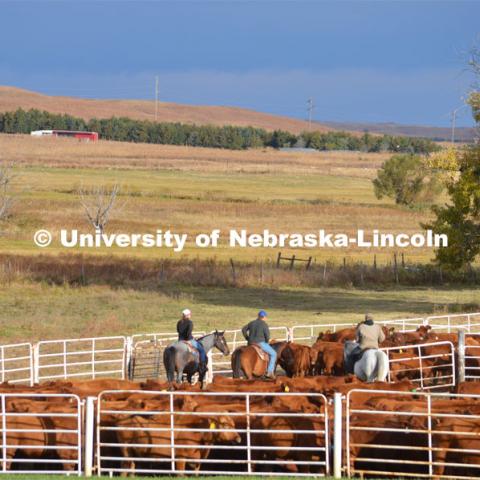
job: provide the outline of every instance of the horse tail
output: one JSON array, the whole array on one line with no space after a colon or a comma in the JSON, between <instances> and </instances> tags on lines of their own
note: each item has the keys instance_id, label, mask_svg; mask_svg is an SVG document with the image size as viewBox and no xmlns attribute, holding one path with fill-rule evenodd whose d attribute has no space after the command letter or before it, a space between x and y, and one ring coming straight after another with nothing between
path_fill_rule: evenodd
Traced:
<instances>
[{"instance_id":1,"label":"horse tail","mask_svg":"<svg viewBox=\"0 0 480 480\"><path fill-rule=\"evenodd\" d=\"M176 365L175 364L175 359L176 351L173 346L168 346L164 351L164 365L167 376L168 383L172 383L174 381Z\"/></svg>"},{"instance_id":2,"label":"horse tail","mask_svg":"<svg viewBox=\"0 0 480 480\"><path fill-rule=\"evenodd\" d=\"M232 370L233 374L233 378L241 378L242 376L241 356L243 349L238 349L233 352L231 360Z\"/></svg>"},{"instance_id":3,"label":"horse tail","mask_svg":"<svg viewBox=\"0 0 480 480\"><path fill-rule=\"evenodd\" d=\"M383 351L379 350L377 353L377 380L380 381L384 382L386 379L388 375L389 371L389 362L388 357Z\"/></svg>"}]
</instances>

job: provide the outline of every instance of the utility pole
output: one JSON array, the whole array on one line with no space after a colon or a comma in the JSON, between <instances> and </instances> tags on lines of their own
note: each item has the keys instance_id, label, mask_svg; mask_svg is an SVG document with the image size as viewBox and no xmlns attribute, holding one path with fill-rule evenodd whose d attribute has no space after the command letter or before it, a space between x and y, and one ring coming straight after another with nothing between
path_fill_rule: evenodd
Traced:
<instances>
[{"instance_id":1,"label":"utility pole","mask_svg":"<svg viewBox=\"0 0 480 480\"><path fill-rule=\"evenodd\" d=\"M456 119L457 109L456 109L452 111L452 124L451 139L451 143L454 144L455 140L455 127Z\"/></svg>"},{"instance_id":2,"label":"utility pole","mask_svg":"<svg viewBox=\"0 0 480 480\"><path fill-rule=\"evenodd\" d=\"M159 78L157 75L155 78L155 121L157 121L158 113L158 102L159 84Z\"/></svg>"},{"instance_id":3,"label":"utility pole","mask_svg":"<svg viewBox=\"0 0 480 480\"><path fill-rule=\"evenodd\" d=\"M307 106L308 118L309 126L308 130L310 131L311 130L312 116L315 106L313 98L310 97L307 102Z\"/></svg>"}]
</instances>

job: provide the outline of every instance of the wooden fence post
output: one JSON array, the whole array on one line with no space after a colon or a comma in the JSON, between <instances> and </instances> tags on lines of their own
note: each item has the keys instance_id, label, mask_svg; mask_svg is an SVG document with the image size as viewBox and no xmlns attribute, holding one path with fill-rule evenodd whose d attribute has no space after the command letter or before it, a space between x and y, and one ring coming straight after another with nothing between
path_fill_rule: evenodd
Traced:
<instances>
[{"instance_id":1,"label":"wooden fence post","mask_svg":"<svg viewBox=\"0 0 480 480\"><path fill-rule=\"evenodd\" d=\"M307 270L309 270L312 262L312 257L310 256L307 262L306 269Z\"/></svg>"},{"instance_id":2,"label":"wooden fence post","mask_svg":"<svg viewBox=\"0 0 480 480\"><path fill-rule=\"evenodd\" d=\"M236 284L236 272L234 263L233 258L230 258L230 261L232 272L233 283Z\"/></svg>"},{"instance_id":3,"label":"wooden fence post","mask_svg":"<svg viewBox=\"0 0 480 480\"><path fill-rule=\"evenodd\" d=\"M395 281L397 285L399 284L398 267L397 257L397 253L394 253L394 269Z\"/></svg>"},{"instance_id":4,"label":"wooden fence post","mask_svg":"<svg viewBox=\"0 0 480 480\"><path fill-rule=\"evenodd\" d=\"M277 258L276 267L279 268L281 259L281 252L279 252Z\"/></svg>"},{"instance_id":5,"label":"wooden fence post","mask_svg":"<svg viewBox=\"0 0 480 480\"><path fill-rule=\"evenodd\" d=\"M290 269L292 270L294 266L295 259L295 255L292 255L290 262Z\"/></svg>"}]
</instances>

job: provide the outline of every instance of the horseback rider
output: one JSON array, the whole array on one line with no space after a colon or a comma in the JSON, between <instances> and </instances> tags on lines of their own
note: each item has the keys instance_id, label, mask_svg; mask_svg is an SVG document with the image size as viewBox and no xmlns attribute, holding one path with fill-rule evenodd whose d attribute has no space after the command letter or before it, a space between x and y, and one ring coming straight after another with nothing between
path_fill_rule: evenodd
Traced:
<instances>
[{"instance_id":1,"label":"horseback rider","mask_svg":"<svg viewBox=\"0 0 480 480\"><path fill-rule=\"evenodd\" d=\"M184 309L182 312L182 318L177 323L178 341L190 342L192 346L198 350L199 354L199 368L206 369L207 367L207 356L202 344L194 338L192 334L193 330L193 323L191 319L192 314L189 309Z\"/></svg>"},{"instance_id":2,"label":"horseback rider","mask_svg":"<svg viewBox=\"0 0 480 480\"><path fill-rule=\"evenodd\" d=\"M379 349L379 344L385 340L385 335L380 325L375 324L373 318L371 314L367 313L365 316L365 320L357 326L355 338L359 345L362 352L368 349Z\"/></svg>"},{"instance_id":3,"label":"horseback rider","mask_svg":"<svg viewBox=\"0 0 480 480\"><path fill-rule=\"evenodd\" d=\"M242 333L249 345L256 344L265 352L269 355L269 361L267 369L266 378L273 379L275 378L275 368L277 356L276 352L269 343L270 337L270 332L268 324L266 322L267 314L263 309L258 312L257 318L246 325L242 329Z\"/></svg>"},{"instance_id":4,"label":"horseback rider","mask_svg":"<svg viewBox=\"0 0 480 480\"><path fill-rule=\"evenodd\" d=\"M358 324L355 333L355 342L345 342L344 353L345 372L348 374L353 373L355 363L361 359L365 351L369 349L379 350L379 344L385 340L385 335L380 325L375 324L371 314L367 313L364 321Z\"/></svg>"}]
</instances>

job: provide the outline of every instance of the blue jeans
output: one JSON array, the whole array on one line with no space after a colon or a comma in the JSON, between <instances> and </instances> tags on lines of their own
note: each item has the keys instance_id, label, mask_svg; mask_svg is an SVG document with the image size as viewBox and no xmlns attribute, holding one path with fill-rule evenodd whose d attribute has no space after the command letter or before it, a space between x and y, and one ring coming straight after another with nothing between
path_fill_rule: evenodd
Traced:
<instances>
[{"instance_id":1,"label":"blue jeans","mask_svg":"<svg viewBox=\"0 0 480 480\"><path fill-rule=\"evenodd\" d=\"M201 362L206 364L207 362L207 357L206 353L202 344L195 339L192 339L191 342L192 345L199 351L200 361Z\"/></svg>"},{"instance_id":2,"label":"blue jeans","mask_svg":"<svg viewBox=\"0 0 480 480\"><path fill-rule=\"evenodd\" d=\"M264 352L265 351L269 356L269 361L267 369L267 373L269 374L273 374L275 370L277 355L276 351L266 342L262 342L258 344Z\"/></svg>"}]
</instances>

